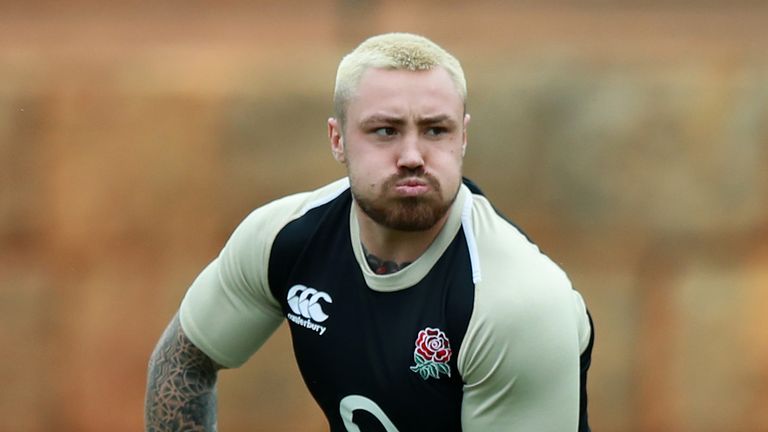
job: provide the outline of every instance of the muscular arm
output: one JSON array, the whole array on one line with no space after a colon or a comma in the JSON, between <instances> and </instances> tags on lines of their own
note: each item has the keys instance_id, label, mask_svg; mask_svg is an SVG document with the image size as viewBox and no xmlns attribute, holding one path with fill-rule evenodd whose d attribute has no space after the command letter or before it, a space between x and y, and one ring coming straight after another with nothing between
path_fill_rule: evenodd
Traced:
<instances>
[{"instance_id":1,"label":"muscular arm","mask_svg":"<svg viewBox=\"0 0 768 432\"><path fill-rule=\"evenodd\" d=\"M149 364L147 390L145 404L145 426L147 432L174 431L216 431L216 397L215 388L217 372L221 367L191 343L182 330L177 314L168 326L151 356Z\"/></svg>"}]
</instances>

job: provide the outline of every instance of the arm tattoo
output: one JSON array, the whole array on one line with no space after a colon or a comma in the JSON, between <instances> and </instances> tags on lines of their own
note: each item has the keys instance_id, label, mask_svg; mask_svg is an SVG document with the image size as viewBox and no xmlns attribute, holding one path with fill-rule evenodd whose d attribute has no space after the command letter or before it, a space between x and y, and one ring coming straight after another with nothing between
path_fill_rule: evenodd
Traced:
<instances>
[{"instance_id":1,"label":"arm tattoo","mask_svg":"<svg viewBox=\"0 0 768 432\"><path fill-rule=\"evenodd\" d=\"M216 430L216 397L215 388L217 371L220 367L194 345L183 333L177 315L168 326L161 338L150 359L145 407L146 432L177 431L203 432Z\"/></svg>"},{"instance_id":2,"label":"arm tattoo","mask_svg":"<svg viewBox=\"0 0 768 432\"><path fill-rule=\"evenodd\" d=\"M363 249L368 265L375 274L384 275L394 273L408 266L411 262L398 263L390 260L384 260L368 252L364 245Z\"/></svg>"}]
</instances>

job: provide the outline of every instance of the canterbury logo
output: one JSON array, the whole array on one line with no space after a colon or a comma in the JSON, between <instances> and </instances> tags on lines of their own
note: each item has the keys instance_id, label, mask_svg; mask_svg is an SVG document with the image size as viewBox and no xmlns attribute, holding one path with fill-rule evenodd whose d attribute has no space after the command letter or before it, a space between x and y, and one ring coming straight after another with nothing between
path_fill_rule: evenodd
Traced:
<instances>
[{"instance_id":1,"label":"canterbury logo","mask_svg":"<svg viewBox=\"0 0 768 432\"><path fill-rule=\"evenodd\" d=\"M316 322L324 322L329 316L323 311L322 306L319 302L321 299L328 303L333 303L330 295L325 292L301 285L295 285L289 289L287 296L287 303L291 310L296 314Z\"/></svg>"}]
</instances>

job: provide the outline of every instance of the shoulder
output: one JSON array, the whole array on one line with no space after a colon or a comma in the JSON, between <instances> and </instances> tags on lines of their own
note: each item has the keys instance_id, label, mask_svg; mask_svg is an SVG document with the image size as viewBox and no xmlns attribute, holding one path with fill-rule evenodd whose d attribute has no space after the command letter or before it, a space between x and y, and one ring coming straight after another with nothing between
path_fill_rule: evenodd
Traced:
<instances>
[{"instance_id":1,"label":"shoulder","mask_svg":"<svg viewBox=\"0 0 768 432\"><path fill-rule=\"evenodd\" d=\"M481 282L485 286L497 287L506 292L540 288L570 288L570 283L564 271L546 255L515 225L498 212L484 195L472 194L472 229L482 272Z\"/></svg>"},{"instance_id":2,"label":"shoulder","mask_svg":"<svg viewBox=\"0 0 768 432\"><path fill-rule=\"evenodd\" d=\"M242 222L235 231L235 235L243 235L248 236L269 234L273 235L289 222L298 218L310 210L332 201L349 188L348 178L343 178L313 191L303 192L286 196L268 203L252 211Z\"/></svg>"},{"instance_id":3,"label":"shoulder","mask_svg":"<svg viewBox=\"0 0 768 432\"><path fill-rule=\"evenodd\" d=\"M268 286L267 275L267 269L274 241L282 229L292 221L300 217L311 209L331 201L345 191L348 187L348 180L344 178L310 192L304 192L291 195L270 202L254 210L238 225L222 250L218 261L222 271L234 278L243 280L254 286Z\"/></svg>"},{"instance_id":4,"label":"shoulder","mask_svg":"<svg viewBox=\"0 0 768 432\"><path fill-rule=\"evenodd\" d=\"M578 421L579 356L589 340L590 330L584 303L564 271L546 255L517 227L498 212L484 196L474 192L465 223L469 225L468 241L474 242L480 276L476 279L473 309L458 355L457 366L465 384L462 409L463 428L468 431L491 430L512 425L521 430L566 430Z\"/></svg>"},{"instance_id":5,"label":"shoulder","mask_svg":"<svg viewBox=\"0 0 768 432\"><path fill-rule=\"evenodd\" d=\"M550 348L573 346L575 352L578 344L579 315L575 305L579 300L566 273L534 244L514 225L499 214L485 197L473 193L472 222L481 276L475 286L475 301L460 359L464 371L470 375L474 366L479 366L477 360L485 356L483 352L490 350L520 366L529 360L525 356L535 353L534 348L544 348L539 342L543 339L555 342ZM484 367L492 365L483 364L481 369L485 369L480 375L491 372ZM517 371L526 368L512 368Z\"/></svg>"}]
</instances>

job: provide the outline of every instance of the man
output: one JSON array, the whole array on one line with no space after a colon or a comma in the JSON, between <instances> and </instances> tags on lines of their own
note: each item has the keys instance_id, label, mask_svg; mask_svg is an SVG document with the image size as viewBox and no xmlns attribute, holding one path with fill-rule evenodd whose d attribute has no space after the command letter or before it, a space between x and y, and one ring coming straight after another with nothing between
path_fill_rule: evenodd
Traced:
<instances>
[{"instance_id":1,"label":"man","mask_svg":"<svg viewBox=\"0 0 768 432\"><path fill-rule=\"evenodd\" d=\"M285 197L257 209L240 224L219 255L195 280L151 357L146 405L147 430L214 430L216 426L216 370L241 366L287 317L297 361L305 382L327 417L331 431L588 431L585 384L593 337L586 306L563 272L496 210L471 182L462 179L462 161L467 141L466 86L461 66L455 58L424 37L407 34L387 34L368 39L339 63L335 92L335 117L327 121L333 157L346 166L348 177L311 192Z\"/></svg>"}]
</instances>

